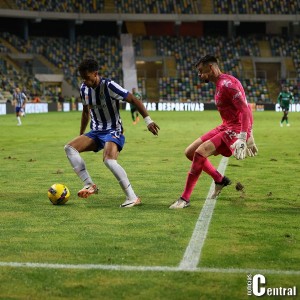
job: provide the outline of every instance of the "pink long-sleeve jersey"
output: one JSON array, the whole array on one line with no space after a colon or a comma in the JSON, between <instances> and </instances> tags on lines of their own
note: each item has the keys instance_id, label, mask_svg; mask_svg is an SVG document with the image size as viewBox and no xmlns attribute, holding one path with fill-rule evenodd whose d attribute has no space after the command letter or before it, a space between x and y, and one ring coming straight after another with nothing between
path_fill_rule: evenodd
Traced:
<instances>
[{"instance_id":1,"label":"pink long-sleeve jersey","mask_svg":"<svg viewBox=\"0 0 300 300\"><path fill-rule=\"evenodd\" d=\"M249 134L252 124L252 114L251 110L248 105L244 89L242 85L239 80L232 76L227 74L220 75L216 84L215 99L215 103L223 121L222 125L233 131L237 133L243 132L247 132Z\"/></svg>"}]
</instances>

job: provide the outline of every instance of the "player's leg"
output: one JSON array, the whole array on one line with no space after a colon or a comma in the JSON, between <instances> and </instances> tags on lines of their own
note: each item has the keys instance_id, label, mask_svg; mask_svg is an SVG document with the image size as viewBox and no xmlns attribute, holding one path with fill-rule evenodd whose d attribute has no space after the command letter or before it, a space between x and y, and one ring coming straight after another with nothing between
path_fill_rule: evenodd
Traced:
<instances>
[{"instance_id":1,"label":"player's leg","mask_svg":"<svg viewBox=\"0 0 300 300\"><path fill-rule=\"evenodd\" d=\"M286 111L284 107L282 107L283 113L282 120L281 118L280 126L282 127L284 122L286 119Z\"/></svg>"},{"instance_id":2,"label":"player's leg","mask_svg":"<svg viewBox=\"0 0 300 300\"><path fill-rule=\"evenodd\" d=\"M186 156L190 159L194 153L191 169L187 177L185 189L182 195L176 202L169 207L172 208L184 208L189 206L189 200L192 192L202 171L203 170L213 178L215 182L215 190L211 198L216 198L220 193L223 188L231 183L230 179L224 176L218 172L216 168L212 165L208 158L208 156L221 154L228 157L232 154L232 150L230 148L230 144L227 145L222 138L226 133L217 127L201 137L192 143L185 151ZM230 140L229 136L226 140Z\"/></svg>"},{"instance_id":3,"label":"player's leg","mask_svg":"<svg viewBox=\"0 0 300 300\"><path fill-rule=\"evenodd\" d=\"M195 187L199 177L203 169L204 164L207 159L207 157L214 154L216 149L214 144L210 140L204 141L195 151L191 167L187 177L185 187L181 197L170 206L171 209L184 208L189 206L190 201L190 197Z\"/></svg>"},{"instance_id":4,"label":"player's leg","mask_svg":"<svg viewBox=\"0 0 300 300\"><path fill-rule=\"evenodd\" d=\"M135 108L131 108L131 115L133 123L134 124L136 124L135 113Z\"/></svg>"},{"instance_id":5,"label":"player's leg","mask_svg":"<svg viewBox=\"0 0 300 300\"><path fill-rule=\"evenodd\" d=\"M23 117L25 117L25 108L21 108L20 112L20 116Z\"/></svg>"},{"instance_id":6,"label":"player's leg","mask_svg":"<svg viewBox=\"0 0 300 300\"><path fill-rule=\"evenodd\" d=\"M66 154L73 169L78 176L82 181L84 185L83 189L78 192L78 196L82 198L86 198L91 195L98 193L98 189L96 185L95 185L86 168L86 164L80 154L80 152L93 151L97 150L97 146L95 141L91 138L85 135L81 135L70 142L64 147Z\"/></svg>"},{"instance_id":7,"label":"player's leg","mask_svg":"<svg viewBox=\"0 0 300 300\"><path fill-rule=\"evenodd\" d=\"M220 182L223 178L223 177L211 163L209 159L207 158L204 163L203 167L203 171L212 177L215 182ZM209 136L204 135L203 137L199 138L186 148L185 153L186 157L190 160L192 161L196 150L203 142L202 138L203 139L209 138L213 135L210 134ZM213 153L214 156L217 153Z\"/></svg>"},{"instance_id":8,"label":"player's leg","mask_svg":"<svg viewBox=\"0 0 300 300\"><path fill-rule=\"evenodd\" d=\"M285 113L285 117L286 125L289 126L290 126L288 119L288 110L286 110Z\"/></svg>"},{"instance_id":9,"label":"player's leg","mask_svg":"<svg viewBox=\"0 0 300 300\"><path fill-rule=\"evenodd\" d=\"M215 145L216 151L215 155L217 154L221 154L222 156L229 157L233 154L233 150L230 146L236 141L236 137L232 137L230 132L224 131L223 131L211 138L211 142ZM214 179L215 183L215 189L213 193L210 197L214 199L218 196L224 187L229 185L231 184L231 180L227 177L222 175L218 172L218 174L215 178L211 175Z\"/></svg>"},{"instance_id":10,"label":"player's leg","mask_svg":"<svg viewBox=\"0 0 300 300\"><path fill-rule=\"evenodd\" d=\"M215 145L209 140L204 142L196 149L193 159L192 163L191 168L188 174L184 191L181 197L182 198L187 201L189 201L191 195L194 188L203 169L203 167L207 159L207 157L215 153Z\"/></svg>"},{"instance_id":11,"label":"player's leg","mask_svg":"<svg viewBox=\"0 0 300 300\"><path fill-rule=\"evenodd\" d=\"M17 122L18 127L19 126L22 125L21 118L21 114L20 113L21 107L16 107L16 116L18 124Z\"/></svg>"},{"instance_id":12,"label":"player's leg","mask_svg":"<svg viewBox=\"0 0 300 300\"><path fill-rule=\"evenodd\" d=\"M198 138L188 146L185 150L185 156L191 161L193 161L193 158L195 154L196 149L204 142L200 139L202 138ZM189 201L187 201L181 197L179 197L179 199L174 202L169 208L171 209L184 208L188 207L190 205Z\"/></svg>"},{"instance_id":13,"label":"player's leg","mask_svg":"<svg viewBox=\"0 0 300 300\"><path fill-rule=\"evenodd\" d=\"M141 203L140 199L135 193L128 178L126 171L123 168L117 161L117 158L119 154L119 151L121 151L125 141L123 134L119 138L112 141L108 140L105 144L103 155L103 160L106 166L113 174L117 180L122 189L126 196L126 199L124 203L119 206L121 207L128 208L137 205Z\"/></svg>"},{"instance_id":14,"label":"player's leg","mask_svg":"<svg viewBox=\"0 0 300 300\"><path fill-rule=\"evenodd\" d=\"M203 142L201 138L198 138L185 149L185 156L191 161L193 161L193 158L196 150Z\"/></svg>"}]
</instances>

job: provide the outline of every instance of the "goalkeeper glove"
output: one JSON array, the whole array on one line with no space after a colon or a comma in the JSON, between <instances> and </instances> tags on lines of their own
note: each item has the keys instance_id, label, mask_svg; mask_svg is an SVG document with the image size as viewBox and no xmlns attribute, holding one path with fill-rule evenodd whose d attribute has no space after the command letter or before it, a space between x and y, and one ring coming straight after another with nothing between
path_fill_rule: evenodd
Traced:
<instances>
[{"instance_id":1,"label":"goalkeeper glove","mask_svg":"<svg viewBox=\"0 0 300 300\"><path fill-rule=\"evenodd\" d=\"M235 159L241 160L246 158L246 154L247 148L246 141L247 133L245 132L241 132L241 133L237 135L237 139L233 145L231 145L231 148L234 149L234 153L233 155L237 158Z\"/></svg>"},{"instance_id":2,"label":"goalkeeper glove","mask_svg":"<svg viewBox=\"0 0 300 300\"><path fill-rule=\"evenodd\" d=\"M255 143L254 138L252 132L248 140L247 141L247 154L249 157L253 157L257 155L258 153L258 149Z\"/></svg>"}]
</instances>

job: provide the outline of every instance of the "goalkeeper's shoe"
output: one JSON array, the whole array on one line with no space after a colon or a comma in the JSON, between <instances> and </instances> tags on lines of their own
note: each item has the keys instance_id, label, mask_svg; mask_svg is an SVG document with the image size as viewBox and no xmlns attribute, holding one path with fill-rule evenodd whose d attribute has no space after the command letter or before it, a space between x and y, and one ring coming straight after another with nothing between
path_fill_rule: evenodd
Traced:
<instances>
[{"instance_id":1,"label":"goalkeeper's shoe","mask_svg":"<svg viewBox=\"0 0 300 300\"><path fill-rule=\"evenodd\" d=\"M215 182L215 190L213 194L212 194L210 198L213 199L214 199L219 195L221 191L224 187L229 185L231 184L231 180L228 177L224 176L221 182Z\"/></svg>"},{"instance_id":2,"label":"goalkeeper's shoe","mask_svg":"<svg viewBox=\"0 0 300 300\"><path fill-rule=\"evenodd\" d=\"M126 199L125 202L120 205L121 208L129 208L134 206L139 205L141 204L141 200L142 199L138 198L134 200Z\"/></svg>"},{"instance_id":3,"label":"goalkeeper's shoe","mask_svg":"<svg viewBox=\"0 0 300 300\"><path fill-rule=\"evenodd\" d=\"M190 206L190 202L183 199L184 198L179 197L179 199L174 202L169 208L170 209L182 209Z\"/></svg>"},{"instance_id":4,"label":"goalkeeper's shoe","mask_svg":"<svg viewBox=\"0 0 300 300\"><path fill-rule=\"evenodd\" d=\"M83 187L84 188L77 192L78 197L83 198L87 198L93 194L98 194L99 189L98 188L95 184L91 185L87 185Z\"/></svg>"}]
</instances>

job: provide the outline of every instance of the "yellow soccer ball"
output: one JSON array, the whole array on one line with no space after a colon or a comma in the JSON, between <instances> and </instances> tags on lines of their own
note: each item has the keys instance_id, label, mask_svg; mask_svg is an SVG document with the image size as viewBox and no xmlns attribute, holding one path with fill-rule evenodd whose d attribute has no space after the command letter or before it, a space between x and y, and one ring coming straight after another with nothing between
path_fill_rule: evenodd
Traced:
<instances>
[{"instance_id":1,"label":"yellow soccer ball","mask_svg":"<svg viewBox=\"0 0 300 300\"><path fill-rule=\"evenodd\" d=\"M66 203L69 199L70 195L70 192L66 185L61 184L57 183L55 184L53 184L48 190L48 197L52 204L55 205L62 205Z\"/></svg>"}]
</instances>

